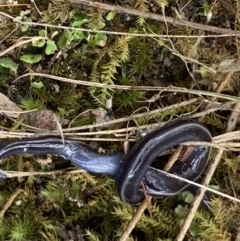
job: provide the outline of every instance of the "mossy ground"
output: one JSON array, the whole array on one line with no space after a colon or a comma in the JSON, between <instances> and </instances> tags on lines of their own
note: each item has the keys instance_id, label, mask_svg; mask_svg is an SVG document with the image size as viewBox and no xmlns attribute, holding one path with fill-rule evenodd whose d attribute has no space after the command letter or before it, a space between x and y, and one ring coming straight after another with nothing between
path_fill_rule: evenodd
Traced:
<instances>
[{"instance_id":1,"label":"mossy ground","mask_svg":"<svg viewBox=\"0 0 240 241\"><path fill-rule=\"evenodd\" d=\"M128 138L133 140L140 137L139 126L150 125L183 117L189 117L204 110L207 101L212 100L210 107L218 105L217 111L200 115L201 121L207 125L214 136L224 133L233 105L226 109L221 106L239 96L239 42L239 33L235 37L234 32L240 31L240 3L236 0L203 1L170 0L96 1L100 3L126 8L119 13L109 8L98 8L63 0L41 1L18 1L16 5L9 1L0 5L0 45L2 52L0 59L0 91L24 110L51 110L59 119L63 134L68 137L81 139L109 152L123 150L126 129L117 136L113 132L122 128L132 128L132 133L128 132ZM41 175L20 176L0 182L0 205L4 211L0 227L0 240L118 240L138 207L124 204L117 195L113 180L105 176L83 173L59 172L73 166L57 158L49 163L44 163L37 157L14 156L6 159L1 169L22 172L41 172ZM172 198L153 199L151 207L152 217L146 212L141 217L128 240L174 240L180 229L189 206L189 196L180 195ZM198 211L185 240L237 240L239 230L240 212L239 204L235 204L228 200L214 197L212 213L204 210ZM225 193L239 197L239 152L228 151L224 153L221 161L211 183ZM26 118L12 119L7 115L1 115L0 120L2 128L8 132L34 133L34 128L22 124L29 124ZM221 93L229 95L228 99L223 95L214 100L210 96L214 95L217 86L224 82ZM100 124L90 128L85 128L83 132L95 132L90 136L81 136L81 127L95 123ZM125 117L124 121L101 127L100 123ZM187 102L196 97L200 99L181 106L166 107ZM130 14L126 11L130 9L140 10L139 14ZM155 20L151 14L162 16L164 21ZM114 130L110 133L97 134L101 130ZM150 111L161 109L164 111L149 115ZM4 208L7 202L11 204L5 211ZM85 81L83 85L73 80ZM212 31L211 25L219 28ZM133 86L127 89L118 86ZM67 78L58 80L56 76ZM135 86L143 86L138 91ZM204 95L197 91L206 91ZM43 176L42 172L51 173ZM236 129L240 126L237 120Z\"/></svg>"}]
</instances>

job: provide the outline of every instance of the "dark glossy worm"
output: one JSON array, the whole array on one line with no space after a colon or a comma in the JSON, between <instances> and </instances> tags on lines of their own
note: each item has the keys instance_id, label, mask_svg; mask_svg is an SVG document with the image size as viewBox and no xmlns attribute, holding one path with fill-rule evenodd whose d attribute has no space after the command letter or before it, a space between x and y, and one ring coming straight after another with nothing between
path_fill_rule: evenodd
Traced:
<instances>
[{"instance_id":1,"label":"dark glossy worm","mask_svg":"<svg viewBox=\"0 0 240 241\"><path fill-rule=\"evenodd\" d=\"M162 173L156 172L158 171L149 167L154 160L164 151L181 143L189 141L203 141L210 142L212 138L210 133L206 127L195 121L189 120L178 120L180 121L175 121L163 127L156 130L142 138L127 154L123 160L117 173L116 182L116 186L121 199L126 202L133 204L140 202L144 197L143 192L139 188L141 181L143 180L146 186L146 190L149 195L156 196L171 196L181 191L189 185L188 183L169 177ZM195 146L193 150L185 162L176 162L169 171L169 172L190 180L195 180L200 176L207 162L210 152L210 148L206 146Z\"/></svg>"},{"instance_id":2,"label":"dark glossy worm","mask_svg":"<svg viewBox=\"0 0 240 241\"><path fill-rule=\"evenodd\" d=\"M121 199L126 202L133 204L140 202L144 197L143 193L140 187L142 179L146 186L147 194L154 196L170 196L175 194L186 188L189 184L167 176L158 172L155 168L149 167L156 157L164 151L181 143L189 141L211 141L211 135L207 128L195 121L189 120L179 120L156 130L142 138L139 142L135 144L131 150L127 153L125 158L123 153L105 154L100 154L86 144L81 142L65 139L63 144L62 139L56 136L34 137L0 145L0 160L9 155L29 153L34 154L51 154L59 156L71 161L75 165L80 168L92 173L97 173L106 174L116 179L116 186ZM210 151L210 147L200 146L195 146L185 162L176 162L169 171L170 172L190 180L196 180L202 172L208 159Z\"/></svg>"}]
</instances>

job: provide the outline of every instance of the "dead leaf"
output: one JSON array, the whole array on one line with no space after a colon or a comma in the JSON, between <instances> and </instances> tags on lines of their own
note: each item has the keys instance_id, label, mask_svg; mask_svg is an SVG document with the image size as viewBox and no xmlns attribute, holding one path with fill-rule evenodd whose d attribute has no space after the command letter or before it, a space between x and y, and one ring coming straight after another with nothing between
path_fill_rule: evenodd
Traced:
<instances>
[{"instance_id":1,"label":"dead leaf","mask_svg":"<svg viewBox=\"0 0 240 241\"><path fill-rule=\"evenodd\" d=\"M19 116L19 115L24 111L20 108L6 96L4 94L0 93L0 111L6 115L13 118L18 118Z\"/></svg>"}]
</instances>

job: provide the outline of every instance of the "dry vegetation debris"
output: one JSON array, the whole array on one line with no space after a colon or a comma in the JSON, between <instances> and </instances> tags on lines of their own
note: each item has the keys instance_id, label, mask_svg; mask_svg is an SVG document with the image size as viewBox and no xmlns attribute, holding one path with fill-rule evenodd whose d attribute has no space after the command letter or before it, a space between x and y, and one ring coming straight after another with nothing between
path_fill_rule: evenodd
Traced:
<instances>
[{"instance_id":1,"label":"dry vegetation debris","mask_svg":"<svg viewBox=\"0 0 240 241\"><path fill-rule=\"evenodd\" d=\"M18 1L0 1L0 91L6 101L0 107L1 138L29 136L39 133L39 129L53 133L90 142L107 153L122 149L127 138L130 146L145 132L172 119L183 118L197 118L208 126L214 138L212 159L220 158L214 165L218 168L210 170L208 178L212 186L238 199L240 194L239 137L236 131L239 127L240 53L240 4L238 0L131 0L125 1L55 0L20 0ZM135 228L130 235L123 232L136 211L136 207L124 204L117 196L111 179L69 170L69 165L56 159L51 163L35 162L36 157L10 157L2 164L3 170L13 170L17 172L5 172L9 176L17 178L1 182L0 199L1 212L0 239L17 241L24 240L172 240L200 240L239 240L240 203L214 196L211 213L204 210L194 212L195 218L188 217L184 227L179 233L192 200L189 195L183 194L172 198L151 200L150 208L152 216L147 213L140 214L130 228ZM225 136L219 136L226 132L230 132ZM144 203L142 211L147 207Z\"/></svg>"}]
</instances>

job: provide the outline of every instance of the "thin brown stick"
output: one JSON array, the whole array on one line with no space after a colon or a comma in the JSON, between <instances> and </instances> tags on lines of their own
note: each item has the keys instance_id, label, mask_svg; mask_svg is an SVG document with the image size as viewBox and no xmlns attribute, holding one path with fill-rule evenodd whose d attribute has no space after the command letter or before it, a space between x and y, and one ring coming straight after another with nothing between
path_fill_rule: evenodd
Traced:
<instances>
[{"instance_id":1,"label":"thin brown stick","mask_svg":"<svg viewBox=\"0 0 240 241\"><path fill-rule=\"evenodd\" d=\"M184 238L191 224L197 210L205 193L206 189L200 188L198 195L195 198L190 209L186 218L181 228L181 229L176 238L176 241L182 241ZM223 151L224 150L218 149L215 158L213 158L213 162L206 173L206 175L202 182L203 187L204 186L208 186L217 167L222 157ZM232 72L229 72L223 81L221 82L216 91L220 92L230 80L232 76ZM229 123L228 121L228 125L226 129L226 133L232 131L233 124L232 126L230 121ZM234 108L238 108L238 104L236 104ZM235 119L236 118L238 116L234 115Z\"/></svg>"},{"instance_id":2,"label":"thin brown stick","mask_svg":"<svg viewBox=\"0 0 240 241\"><path fill-rule=\"evenodd\" d=\"M66 168L64 169L51 171L45 172L29 172L11 171L1 171L3 174L7 176L7 178L25 177L34 176L53 176L58 174L69 173L75 174L76 173L85 173L86 171L81 169L75 170L71 170L74 168Z\"/></svg>"},{"instance_id":3,"label":"thin brown stick","mask_svg":"<svg viewBox=\"0 0 240 241\"><path fill-rule=\"evenodd\" d=\"M41 77L48 78L64 82L80 85L98 87L102 88L106 88L122 90L134 90L155 91L163 91L175 93L179 92L180 93L187 93L196 95L201 96L206 96L215 97L232 101L240 101L239 97L223 94L219 94L214 92L204 91L200 90L188 89L181 87L170 86L166 87L150 86L137 86L117 85L108 85L108 84L92 82L67 78L53 75L41 73L27 73L16 78L14 81L16 81L22 78L29 76L36 76Z\"/></svg>"},{"instance_id":4,"label":"thin brown stick","mask_svg":"<svg viewBox=\"0 0 240 241\"><path fill-rule=\"evenodd\" d=\"M147 203L152 199L152 197L148 197L148 200L146 199L142 202L137 211L134 215L130 222L129 223L127 227L124 231L122 235L119 239L118 241L126 241L127 239L130 235L132 231L136 225L136 224L140 218L142 214L147 207Z\"/></svg>"},{"instance_id":5,"label":"thin brown stick","mask_svg":"<svg viewBox=\"0 0 240 241\"><path fill-rule=\"evenodd\" d=\"M0 43L4 42L7 38L8 40L8 37L12 35L19 27L20 26L16 26L15 28L2 39L1 38Z\"/></svg>"},{"instance_id":6,"label":"thin brown stick","mask_svg":"<svg viewBox=\"0 0 240 241\"><path fill-rule=\"evenodd\" d=\"M3 219L5 213L11 205L15 198L22 192L24 191L20 189L19 189L14 193L12 195L8 200L6 204L5 204L0 212L0 219Z\"/></svg>"},{"instance_id":7,"label":"thin brown stick","mask_svg":"<svg viewBox=\"0 0 240 241\"><path fill-rule=\"evenodd\" d=\"M145 199L139 207L137 211L130 222L129 223L127 227L124 231L119 241L126 241L129 236L134 228L138 221L141 217L145 209L147 208L151 218L152 216L151 210L150 208L150 204L152 197L147 195L147 193L143 181L142 184L142 188L144 193ZM177 159L182 149L180 145L179 147L171 156L171 157L166 165L165 164L164 171L168 172L167 171L170 169Z\"/></svg>"},{"instance_id":8,"label":"thin brown stick","mask_svg":"<svg viewBox=\"0 0 240 241\"><path fill-rule=\"evenodd\" d=\"M123 141L126 139L116 138L85 138L80 136L87 136L92 135L92 136L108 134L113 134L117 137L126 135L125 132L144 130L144 129L149 130L159 127L165 124L165 122L148 124L139 126L134 126L126 128L117 129L111 130L96 131L84 132L75 132L81 130L94 129L92 128L98 127L109 126L115 123L121 123L125 121L129 121L129 117L124 117L126 118L122 118L109 121L102 124L95 124L87 125L77 128L71 128L63 129L64 135L65 137L69 137L80 140L87 140L110 141ZM204 116L210 113L214 112L218 110L230 110L235 101L231 101L224 104L215 103L216 106L204 111L199 112L194 114L188 115L185 114L179 117L196 118L200 116ZM6 127L5 130L0 131L0 138L8 138L6 137L15 138L20 138L34 136L35 134L31 132L9 131ZM153 112L145 112L136 115L142 115L138 116L132 115L132 118L135 118L148 115L150 117ZM41 133L37 135L55 135L59 133L55 132L56 131L50 132L49 131L46 133L41 132ZM195 100L193 98L185 103L186 105L192 103L190 102ZM169 106L170 109L178 108L180 106ZM135 141L135 137L127 140L130 141ZM162 109L158 109L158 113L161 113ZM217 141L216 137L213 139ZM218 138L224 138L221 136ZM30 125L26 127L31 127ZM230 135L230 140L232 140ZM236 111L237 113L240 111ZM220 139L219 142L222 140ZM23 123L18 123L21 124ZM41 130L43 129L38 129Z\"/></svg>"},{"instance_id":9,"label":"thin brown stick","mask_svg":"<svg viewBox=\"0 0 240 241\"><path fill-rule=\"evenodd\" d=\"M130 116L117 119L109 121L104 123L100 123L92 124L88 125L87 129L89 129L97 127L101 127L109 125L111 125L124 122L128 122L135 119L148 116L149 117L153 117L160 114L160 113L165 111L168 110L178 108L198 102L198 98L193 98L193 99L179 103L154 110L138 114L134 114ZM63 129L63 132L70 131L77 131L82 130L87 128L83 127L79 127L68 129Z\"/></svg>"},{"instance_id":10,"label":"thin brown stick","mask_svg":"<svg viewBox=\"0 0 240 241\"><path fill-rule=\"evenodd\" d=\"M151 207L151 203L149 199L149 197L147 193L146 188L142 180L141 185L144 195L145 199L147 202L147 207L149 214L149 215L152 219L153 215L152 217Z\"/></svg>"},{"instance_id":11,"label":"thin brown stick","mask_svg":"<svg viewBox=\"0 0 240 241\"><path fill-rule=\"evenodd\" d=\"M145 18L148 18L163 22L167 21L165 22L175 25L184 26L196 29L213 32L218 33L226 34L231 33L235 35L240 33L240 31L236 31L234 30L216 27L197 23L181 19L174 18L156 14L145 12L140 11L126 7L116 6L108 4L97 2L89 0L68 0L69 3L74 4L77 6L80 4L103 9L110 11L114 11L120 13L125 13L137 16L141 16Z\"/></svg>"},{"instance_id":12,"label":"thin brown stick","mask_svg":"<svg viewBox=\"0 0 240 241\"><path fill-rule=\"evenodd\" d=\"M63 132L68 132L74 131L74 132L82 130L90 129L98 127L102 127L124 122L128 121L132 119L139 118L143 116L150 116L158 113L159 114L167 110L171 110L183 106L190 104L189 100L187 101L183 103L183 102L169 106L167 106L161 109L159 108L156 112L156 110L139 114L131 115L133 116L121 118L109 121L104 123L92 124L79 127L75 127L68 129L63 129ZM236 102L234 101L223 104L219 105L218 105L207 110L200 112L187 116L189 118L195 118L207 115L218 110L229 110L231 106ZM137 127L128 127L128 131L144 129L147 129L159 127L162 125L166 124L166 122L161 122L161 125L160 123L144 125ZM120 128L119 130L114 131L112 132L117 133L122 132ZM102 133L104 134L108 134L112 133L109 129L109 132ZM194 101L194 98L190 100ZM86 133L82 133L83 136ZM126 128L124 128L125 132ZM185 115L182 116L186 117ZM78 135L78 133L75 134Z\"/></svg>"},{"instance_id":13,"label":"thin brown stick","mask_svg":"<svg viewBox=\"0 0 240 241\"><path fill-rule=\"evenodd\" d=\"M10 19L13 21L18 23L22 25L36 26L45 27L56 29L60 29L77 30L90 33L102 33L110 35L116 35L142 37L149 37L170 38L197 38L200 36L198 35L186 35L168 34L170 35L162 34L157 34L141 33L121 32L117 31L99 30L95 30L83 28L79 28L67 26L63 26L50 24L45 23L33 22L22 21L17 19L10 15L4 12L0 12L0 15ZM233 36L238 37L240 36L240 33L231 32L229 33L216 35L216 34L201 36L204 38L222 38L229 37Z\"/></svg>"},{"instance_id":14,"label":"thin brown stick","mask_svg":"<svg viewBox=\"0 0 240 241\"><path fill-rule=\"evenodd\" d=\"M200 204L206 190L202 188L201 188L198 195L194 200L186 218L183 224L179 233L176 238L176 241L182 241L184 238L191 224L195 214ZM214 159L214 161L207 172L207 173L202 183L203 186L208 186L217 167L220 161L222 156L223 150L218 150L217 154Z\"/></svg>"},{"instance_id":15,"label":"thin brown stick","mask_svg":"<svg viewBox=\"0 0 240 241\"><path fill-rule=\"evenodd\" d=\"M179 145L176 149L174 153L172 154L167 163L164 167L163 170L167 172L172 167L179 157L182 150L182 146Z\"/></svg>"},{"instance_id":16,"label":"thin brown stick","mask_svg":"<svg viewBox=\"0 0 240 241\"><path fill-rule=\"evenodd\" d=\"M79 169L77 170L72 170L72 168L65 168L67 169L58 170L47 172L26 172L4 171L3 173L9 178L21 177L34 176L43 176L60 174L64 173L71 174L82 173L86 174L88 173L84 170ZM226 198L235 202L240 203L240 200L225 193L218 191L215 190L203 185L175 175L164 171L162 170L157 169L155 170L166 175L167 176L180 180L195 186L203 188L203 189L220 196Z\"/></svg>"},{"instance_id":17,"label":"thin brown stick","mask_svg":"<svg viewBox=\"0 0 240 241\"><path fill-rule=\"evenodd\" d=\"M46 39L45 37L32 37L26 40L23 40L16 43L11 46L3 51L0 52L0 56L2 56L8 53L13 50L13 49L23 45L27 43L29 43L33 41L39 40Z\"/></svg>"},{"instance_id":18,"label":"thin brown stick","mask_svg":"<svg viewBox=\"0 0 240 241\"><path fill-rule=\"evenodd\" d=\"M229 116L227 126L228 126L230 130L234 130L236 127L237 122L240 109L240 102L237 102L235 105L234 110L236 111L232 111L231 115Z\"/></svg>"},{"instance_id":19,"label":"thin brown stick","mask_svg":"<svg viewBox=\"0 0 240 241\"><path fill-rule=\"evenodd\" d=\"M230 81L233 74L233 72L228 72L224 79L221 81L215 91L217 93L221 93L224 88L228 83ZM207 109L211 107L211 103L208 103L205 108ZM215 97L210 100L214 102L216 99L216 97Z\"/></svg>"},{"instance_id":20,"label":"thin brown stick","mask_svg":"<svg viewBox=\"0 0 240 241\"><path fill-rule=\"evenodd\" d=\"M238 203L240 203L240 199L233 197L225 193L218 191L217 191L206 186L202 184L196 183L195 181L191 181L187 179L177 176L174 174L169 173L159 169L156 169L156 171L157 171L164 174L169 177L177 179L190 184L203 189L206 191L208 191L215 194L228 199Z\"/></svg>"},{"instance_id":21,"label":"thin brown stick","mask_svg":"<svg viewBox=\"0 0 240 241\"><path fill-rule=\"evenodd\" d=\"M24 7L22 6L26 7L25 6L29 7L33 4L12 4L9 3L5 4L0 4L0 7Z\"/></svg>"}]
</instances>

